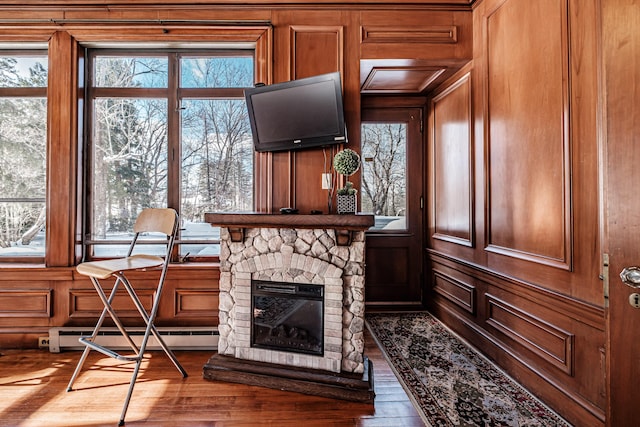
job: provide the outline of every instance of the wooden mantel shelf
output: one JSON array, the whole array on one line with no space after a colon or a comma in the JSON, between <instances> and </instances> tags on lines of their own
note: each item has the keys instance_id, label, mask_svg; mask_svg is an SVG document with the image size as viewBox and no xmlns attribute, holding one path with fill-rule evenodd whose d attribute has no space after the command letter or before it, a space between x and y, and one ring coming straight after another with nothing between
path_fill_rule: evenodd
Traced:
<instances>
[{"instance_id":1,"label":"wooden mantel shelf","mask_svg":"<svg viewBox=\"0 0 640 427\"><path fill-rule=\"evenodd\" d=\"M352 230L365 230L374 225L374 216L367 214L345 215L329 214L325 215L289 214L238 213L205 213L205 222L218 226L229 227L258 228L298 228L327 229L338 228Z\"/></svg>"},{"instance_id":2,"label":"wooden mantel shelf","mask_svg":"<svg viewBox=\"0 0 640 427\"><path fill-rule=\"evenodd\" d=\"M242 241L244 237L244 230L248 228L282 228L335 229L337 244L350 246L353 231L365 231L375 224L374 216L369 214L342 215L332 214L323 215L291 214L236 213L205 213L205 222L215 226L221 226L229 229L232 241Z\"/></svg>"}]
</instances>

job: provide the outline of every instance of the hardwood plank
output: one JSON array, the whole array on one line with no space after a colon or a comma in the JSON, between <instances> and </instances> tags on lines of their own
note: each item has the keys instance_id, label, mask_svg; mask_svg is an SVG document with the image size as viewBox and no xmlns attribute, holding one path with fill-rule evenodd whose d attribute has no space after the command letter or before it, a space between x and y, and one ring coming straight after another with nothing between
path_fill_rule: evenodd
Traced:
<instances>
[{"instance_id":1,"label":"hardwood plank","mask_svg":"<svg viewBox=\"0 0 640 427\"><path fill-rule=\"evenodd\" d=\"M319 427L332 426L420 426L424 425L370 334L366 331L366 354L373 364L375 372L374 390L376 394L373 404L327 398L255 386L207 380L203 379L203 367L214 352L208 351L176 351L176 355L190 375L183 380L163 352L152 351L143 365L131 400L126 419L126 426L229 426L238 427L263 425ZM110 359L95 352L91 353L81 374L74 385L74 391L66 392L67 385L81 352L50 353L44 350L7 350L0 353L0 426L114 426L118 421L131 373L132 364Z\"/></svg>"}]
</instances>

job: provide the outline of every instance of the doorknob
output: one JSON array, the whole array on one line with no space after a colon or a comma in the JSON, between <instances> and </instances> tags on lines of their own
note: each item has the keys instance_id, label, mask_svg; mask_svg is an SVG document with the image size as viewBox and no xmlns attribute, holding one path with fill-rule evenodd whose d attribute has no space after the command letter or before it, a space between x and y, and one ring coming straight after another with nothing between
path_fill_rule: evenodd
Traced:
<instances>
[{"instance_id":1,"label":"doorknob","mask_svg":"<svg viewBox=\"0 0 640 427\"><path fill-rule=\"evenodd\" d=\"M634 266L624 268L620 274L620 277L625 284L633 288L640 288L640 267Z\"/></svg>"}]
</instances>

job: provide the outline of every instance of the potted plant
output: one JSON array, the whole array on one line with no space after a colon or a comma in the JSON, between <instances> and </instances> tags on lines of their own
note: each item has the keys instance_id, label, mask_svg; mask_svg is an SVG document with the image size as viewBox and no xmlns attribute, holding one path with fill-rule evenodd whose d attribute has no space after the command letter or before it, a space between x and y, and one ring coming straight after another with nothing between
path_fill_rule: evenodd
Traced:
<instances>
[{"instance_id":1,"label":"potted plant","mask_svg":"<svg viewBox=\"0 0 640 427\"><path fill-rule=\"evenodd\" d=\"M352 175L357 172L360 166L360 156L354 151L348 148L339 152L334 156L333 163L333 167L336 172L347 177ZM356 210L356 198L357 190L353 187L353 183L347 180L344 187L337 190L337 210L338 214L355 214Z\"/></svg>"}]
</instances>

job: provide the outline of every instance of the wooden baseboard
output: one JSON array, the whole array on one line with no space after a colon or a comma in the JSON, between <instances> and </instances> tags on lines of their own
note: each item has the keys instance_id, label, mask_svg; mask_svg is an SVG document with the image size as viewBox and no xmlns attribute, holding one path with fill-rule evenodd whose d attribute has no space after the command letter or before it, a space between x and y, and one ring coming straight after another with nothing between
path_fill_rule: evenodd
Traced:
<instances>
[{"instance_id":1,"label":"wooden baseboard","mask_svg":"<svg viewBox=\"0 0 640 427\"><path fill-rule=\"evenodd\" d=\"M208 380L232 382L248 385L254 385L306 394L365 403L373 403L375 397L373 379L373 363L365 357L365 370L363 374L337 373L245 360L223 355L214 354L203 367L203 377Z\"/></svg>"}]
</instances>

